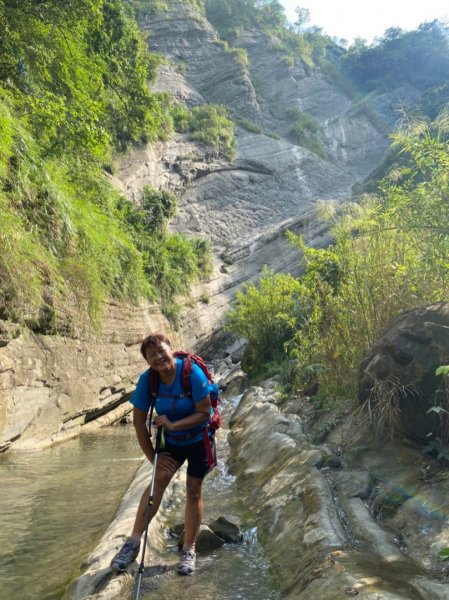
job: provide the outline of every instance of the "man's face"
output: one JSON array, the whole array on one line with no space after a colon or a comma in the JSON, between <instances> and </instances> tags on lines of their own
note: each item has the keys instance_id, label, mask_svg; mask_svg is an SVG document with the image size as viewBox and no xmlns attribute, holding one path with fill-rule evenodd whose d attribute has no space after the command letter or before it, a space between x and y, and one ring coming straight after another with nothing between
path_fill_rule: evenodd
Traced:
<instances>
[{"instance_id":1,"label":"man's face","mask_svg":"<svg viewBox=\"0 0 449 600\"><path fill-rule=\"evenodd\" d=\"M173 360L172 351L169 345L165 342L161 342L154 345L150 345L147 349L145 355L146 360L150 367L151 368L158 371L163 370L168 368L172 366Z\"/></svg>"}]
</instances>

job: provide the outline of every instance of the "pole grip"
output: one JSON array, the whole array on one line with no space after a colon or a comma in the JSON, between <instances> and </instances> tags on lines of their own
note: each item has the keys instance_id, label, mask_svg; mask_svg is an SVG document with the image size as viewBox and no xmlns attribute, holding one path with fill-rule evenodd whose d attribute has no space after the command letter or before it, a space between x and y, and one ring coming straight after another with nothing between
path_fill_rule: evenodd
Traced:
<instances>
[{"instance_id":1,"label":"pole grip","mask_svg":"<svg viewBox=\"0 0 449 600\"><path fill-rule=\"evenodd\" d=\"M164 429L162 426L157 429L155 452L157 454L159 453L164 449L165 445L165 438Z\"/></svg>"}]
</instances>

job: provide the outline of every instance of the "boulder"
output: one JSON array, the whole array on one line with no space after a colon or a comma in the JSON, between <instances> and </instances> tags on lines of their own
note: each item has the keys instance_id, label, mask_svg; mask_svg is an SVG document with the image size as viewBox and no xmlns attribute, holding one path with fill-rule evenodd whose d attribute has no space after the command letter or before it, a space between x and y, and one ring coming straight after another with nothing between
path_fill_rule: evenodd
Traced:
<instances>
[{"instance_id":1,"label":"boulder","mask_svg":"<svg viewBox=\"0 0 449 600\"><path fill-rule=\"evenodd\" d=\"M449 363L449 302L440 302L429 306L405 312L395 319L392 324L379 340L367 353L360 366L359 383L359 402L369 408L371 415L378 424L385 422L398 432L411 439L424 441L429 439L429 433L444 440L447 435L446 413L428 412L432 406L440 406L448 408L449 399L441 376L436 376L435 372L438 367Z\"/></svg>"},{"instance_id":2,"label":"boulder","mask_svg":"<svg viewBox=\"0 0 449 600\"><path fill-rule=\"evenodd\" d=\"M209 524L210 529L223 540L228 543L236 543L241 542L243 538L243 534L241 529L240 524L235 518L231 517L226 517L222 516L217 519Z\"/></svg>"},{"instance_id":3,"label":"boulder","mask_svg":"<svg viewBox=\"0 0 449 600\"><path fill-rule=\"evenodd\" d=\"M243 393L248 386L248 377L238 364L237 366L232 369L224 378L220 380L220 389L225 392L227 397L235 396Z\"/></svg>"},{"instance_id":4,"label":"boulder","mask_svg":"<svg viewBox=\"0 0 449 600\"><path fill-rule=\"evenodd\" d=\"M197 552L203 552L207 553L217 549L224 545L225 541L211 530L208 526L201 524L200 527L195 546ZM181 548L184 542L184 531L183 531L178 542L178 546Z\"/></svg>"},{"instance_id":5,"label":"boulder","mask_svg":"<svg viewBox=\"0 0 449 600\"><path fill-rule=\"evenodd\" d=\"M201 525L196 542L196 550L200 552L210 552L220 547L225 543L236 543L241 542L243 538L243 534L240 526L240 522L234 517L221 516L207 525ZM184 524L178 524L171 528L171 533L179 538L178 545L181 548L184 542Z\"/></svg>"}]
</instances>

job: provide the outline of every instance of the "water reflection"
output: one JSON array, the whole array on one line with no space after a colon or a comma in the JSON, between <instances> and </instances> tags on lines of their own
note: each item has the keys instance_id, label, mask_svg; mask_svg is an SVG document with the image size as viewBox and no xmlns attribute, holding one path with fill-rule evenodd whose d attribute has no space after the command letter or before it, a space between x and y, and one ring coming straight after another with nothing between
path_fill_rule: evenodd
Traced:
<instances>
[{"instance_id":1,"label":"water reflection","mask_svg":"<svg viewBox=\"0 0 449 600\"><path fill-rule=\"evenodd\" d=\"M86 555L95 545L112 519L123 495L140 464L141 456L132 427L115 427L88 434L46 450L33 452L10 452L0 456L0 579L2 583L2 597L12 600L23 598L30 600L56 600L61 598L68 582L77 574Z\"/></svg>"},{"instance_id":2,"label":"water reflection","mask_svg":"<svg viewBox=\"0 0 449 600\"><path fill-rule=\"evenodd\" d=\"M68 584L79 575L82 562L99 541L103 533L113 518L123 496L141 462L141 453L132 427L116 427L95 432L39 452L11 452L0 456L0 480L2 484L0 499L0 579L2 587L1 597L10 600L61 600ZM176 541L170 538L161 553L159 563L145 569L142 599L177 600L180 596L213 600L279 600L279 592L273 588L268 563L257 542L257 533L248 519L242 544L227 545L210 555L199 555L198 570L194 577L184 579L173 573L179 561ZM219 466L207 479L205 485L206 523L222 515L234 515L245 521L235 485L235 477L228 472L227 461L229 448L226 442L227 432L225 426L218 432ZM239 403L240 395L222 402L225 419ZM170 515L171 523L183 521L181 502L177 514ZM163 575L167 568L174 574L167 578Z\"/></svg>"}]
</instances>

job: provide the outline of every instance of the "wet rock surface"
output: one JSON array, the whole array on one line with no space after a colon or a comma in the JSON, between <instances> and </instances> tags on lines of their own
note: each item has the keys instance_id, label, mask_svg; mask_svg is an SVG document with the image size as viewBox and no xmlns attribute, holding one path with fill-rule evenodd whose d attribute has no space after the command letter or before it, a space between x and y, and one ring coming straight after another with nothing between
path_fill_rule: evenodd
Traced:
<instances>
[{"instance_id":1,"label":"wet rock surface","mask_svg":"<svg viewBox=\"0 0 449 600\"><path fill-rule=\"evenodd\" d=\"M221 516L206 525L201 523L195 546L197 552L210 552L222 546L226 543L236 544L242 541L243 537L240 521L238 518L230 516ZM177 547L181 549L184 542L184 524L179 524L171 529L171 534L178 538Z\"/></svg>"},{"instance_id":2,"label":"wet rock surface","mask_svg":"<svg viewBox=\"0 0 449 600\"><path fill-rule=\"evenodd\" d=\"M268 557L283 598L298 599L342 600L351 596L372 600L438 600L449 597L449 567L438 559L438 552L449 544L449 480L445 469L417 447L375 436L368 425L357 416L349 415L328 434L325 444L312 444L308 418L308 399L296 397L285 400L276 391L277 380L273 379L246 391L231 418L229 440L232 449L229 461L232 475L236 476L238 493L257 529L258 538ZM90 571L81 578L91 586L93 576L99 581L92 598L108 600L123 597L123 590L132 589L133 566L124 577L110 578L106 568L114 550L110 537L123 528L115 524L104 537L103 551L96 550L87 562ZM151 558L152 571L146 571L145 589L164 591L174 572L174 564L159 564L156 555ZM183 482L175 482L170 502L180 502L179 495L183 493ZM221 526L225 519L219 518L202 528L223 535L214 525ZM152 534L153 544L163 543L160 524L158 532ZM239 524L232 516L225 518L233 527L237 533ZM175 528L177 537L183 528Z\"/></svg>"},{"instance_id":3,"label":"wet rock surface","mask_svg":"<svg viewBox=\"0 0 449 600\"><path fill-rule=\"evenodd\" d=\"M324 447L311 444L310 437L301 426L301 403L308 403L298 398L293 412L291 403L277 403L272 401L276 394L273 382L272 387L252 388L244 395L231 420L231 470L237 476L238 488L247 506L257 517L260 539L270 559L281 588L282 596L291 599L342 599L351 596L374 599L413 599L428 600L449 597L449 569L438 558L438 551L449 545L449 504L444 500L449 491L446 469L414 447L384 439L378 440L366 425L354 418L345 420L345 429L331 431ZM339 468L326 467L322 456L339 453Z\"/></svg>"},{"instance_id":4,"label":"wet rock surface","mask_svg":"<svg viewBox=\"0 0 449 600\"><path fill-rule=\"evenodd\" d=\"M243 535L241 527L240 520L233 517L227 517L223 516L208 524L209 526L215 534L228 543L237 543L242 541Z\"/></svg>"}]
</instances>

